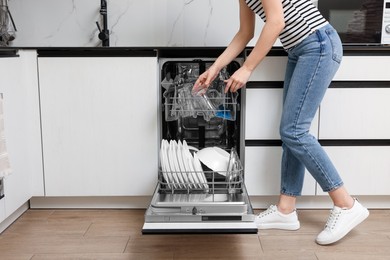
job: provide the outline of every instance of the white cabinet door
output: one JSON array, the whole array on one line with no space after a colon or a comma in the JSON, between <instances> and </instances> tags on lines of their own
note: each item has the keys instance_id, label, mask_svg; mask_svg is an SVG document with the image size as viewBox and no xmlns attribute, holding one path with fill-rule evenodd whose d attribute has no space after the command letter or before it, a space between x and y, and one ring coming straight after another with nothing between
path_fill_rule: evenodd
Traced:
<instances>
[{"instance_id":1,"label":"white cabinet door","mask_svg":"<svg viewBox=\"0 0 390 260\"><path fill-rule=\"evenodd\" d=\"M390 139L390 88L331 88L328 91L320 107L320 122L319 139Z\"/></svg>"},{"instance_id":2,"label":"white cabinet door","mask_svg":"<svg viewBox=\"0 0 390 260\"><path fill-rule=\"evenodd\" d=\"M382 81L386 81L390 80L390 75L387 70L390 66L390 56L344 56L340 67L335 76L334 80L343 81L345 80L350 81L373 81L377 80ZM287 56L267 56L254 71L248 81L283 81L287 62Z\"/></svg>"},{"instance_id":3,"label":"white cabinet door","mask_svg":"<svg viewBox=\"0 0 390 260\"><path fill-rule=\"evenodd\" d=\"M245 140L271 140L280 139L279 129L282 110L282 101L283 89L277 88L260 88L256 89L246 89L245 108ZM317 137L318 133L318 112L313 120L310 132Z\"/></svg>"},{"instance_id":4,"label":"white cabinet door","mask_svg":"<svg viewBox=\"0 0 390 260\"><path fill-rule=\"evenodd\" d=\"M39 67L44 165L46 196L102 196L151 195L156 184L158 165L158 96L157 84L158 66L156 57L74 57L72 58L39 58Z\"/></svg>"},{"instance_id":5,"label":"white cabinet door","mask_svg":"<svg viewBox=\"0 0 390 260\"><path fill-rule=\"evenodd\" d=\"M390 69L390 56L357 56L344 56L341 64L339 69L336 74L334 80L341 81L390 81L389 67Z\"/></svg>"},{"instance_id":6,"label":"white cabinet door","mask_svg":"<svg viewBox=\"0 0 390 260\"><path fill-rule=\"evenodd\" d=\"M266 139L280 139L279 128L282 110L282 95L283 89L246 89L245 110L245 139L249 140Z\"/></svg>"},{"instance_id":7,"label":"white cabinet door","mask_svg":"<svg viewBox=\"0 0 390 260\"><path fill-rule=\"evenodd\" d=\"M0 65L1 77L0 92L3 96L5 136L10 162L13 172L4 179L4 190L5 196L2 201L5 207L5 218L13 213L34 195L43 195L43 180L42 157L40 127L37 64L37 55L35 50L19 50L18 57L0 58Z\"/></svg>"},{"instance_id":8,"label":"white cabinet door","mask_svg":"<svg viewBox=\"0 0 390 260\"><path fill-rule=\"evenodd\" d=\"M390 195L390 190L389 186L390 182L390 147L386 146L374 146L332 147L324 147L340 174L348 191L353 195ZM318 190L320 195L324 194L319 187Z\"/></svg>"},{"instance_id":9,"label":"white cabinet door","mask_svg":"<svg viewBox=\"0 0 390 260\"><path fill-rule=\"evenodd\" d=\"M280 195L280 179L282 148L280 147L245 147L245 183L249 196L272 195ZM311 175L306 171L304 187L303 186L302 195L315 195L315 190L316 186L315 181Z\"/></svg>"},{"instance_id":10,"label":"white cabinet door","mask_svg":"<svg viewBox=\"0 0 390 260\"><path fill-rule=\"evenodd\" d=\"M285 72L287 63L287 56L269 56L264 59L256 68L251 75L249 81L255 82L256 81L284 81Z\"/></svg>"}]
</instances>

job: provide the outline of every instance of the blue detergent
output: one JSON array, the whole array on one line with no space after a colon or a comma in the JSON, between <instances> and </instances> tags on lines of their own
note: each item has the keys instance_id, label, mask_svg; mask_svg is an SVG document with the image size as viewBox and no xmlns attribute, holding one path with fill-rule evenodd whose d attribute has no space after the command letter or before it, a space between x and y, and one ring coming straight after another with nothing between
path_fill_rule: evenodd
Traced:
<instances>
[{"instance_id":1,"label":"blue detergent","mask_svg":"<svg viewBox=\"0 0 390 260\"><path fill-rule=\"evenodd\" d=\"M216 117L221 118L228 120L232 120L233 118L231 111L227 110L223 105L220 105L217 110L216 115L215 113Z\"/></svg>"}]
</instances>

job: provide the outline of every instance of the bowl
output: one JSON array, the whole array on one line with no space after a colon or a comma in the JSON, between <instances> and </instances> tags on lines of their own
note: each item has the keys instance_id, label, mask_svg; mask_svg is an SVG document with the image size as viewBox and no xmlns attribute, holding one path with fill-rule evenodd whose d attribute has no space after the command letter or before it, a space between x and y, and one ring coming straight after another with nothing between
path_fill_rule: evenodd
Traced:
<instances>
[{"instance_id":1,"label":"bowl","mask_svg":"<svg viewBox=\"0 0 390 260\"><path fill-rule=\"evenodd\" d=\"M229 160L230 154L221 148L217 147L207 147L202 149L197 152L197 156L202 163L212 170L224 176L226 176L227 171L229 166Z\"/></svg>"}]
</instances>

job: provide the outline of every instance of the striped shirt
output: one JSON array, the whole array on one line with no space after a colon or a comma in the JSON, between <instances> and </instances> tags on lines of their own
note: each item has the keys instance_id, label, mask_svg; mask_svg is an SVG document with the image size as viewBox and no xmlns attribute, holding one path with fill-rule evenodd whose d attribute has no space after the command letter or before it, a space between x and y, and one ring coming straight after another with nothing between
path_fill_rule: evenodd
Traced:
<instances>
[{"instance_id":1,"label":"striped shirt","mask_svg":"<svg viewBox=\"0 0 390 260\"><path fill-rule=\"evenodd\" d=\"M329 23L320 13L310 0L281 0L282 2L285 22L285 26L281 33L280 32L279 38L285 50L287 50L293 47L305 39L309 35L316 30ZM261 0L245 0L249 8L254 12L259 15L264 22L266 22L266 17Z\"/></svg>"}]
</instances>

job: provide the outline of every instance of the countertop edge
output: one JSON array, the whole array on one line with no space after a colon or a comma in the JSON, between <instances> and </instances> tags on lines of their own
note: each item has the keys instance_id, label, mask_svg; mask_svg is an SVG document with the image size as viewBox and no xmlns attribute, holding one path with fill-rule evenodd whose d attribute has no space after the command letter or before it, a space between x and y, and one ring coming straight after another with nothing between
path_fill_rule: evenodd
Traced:
<instances>
[{"instance_id":1,"label":"countertop edge","mask_svg":"<svg viewBox=\"0 0 390 260\"><path fill-rule=\"evenodd\" d=\"M120 57L168 57L172 58L195 57L217 57L225 50L226 46L206 47L161 47L155 46L157 47L0 47L0 57L10 57L17 56L18 50L37 50L39 57ZM344 45L344 56L390 56L390 46L358 46ZM273 47L268 54L268 56L286 56L287 54L282 47ZM252 51L253 47L248 47L238 56L243 57Z\"/></svg>"}]
</instances>

